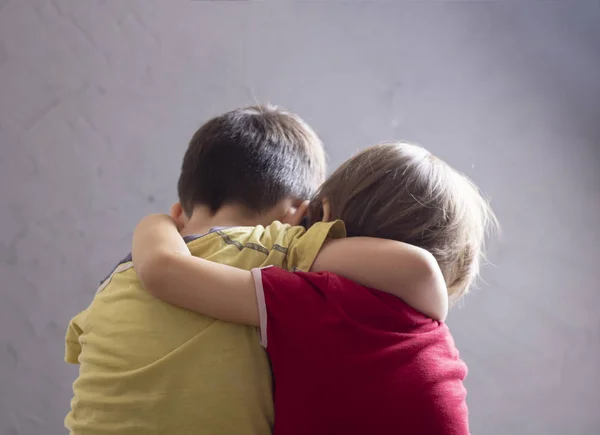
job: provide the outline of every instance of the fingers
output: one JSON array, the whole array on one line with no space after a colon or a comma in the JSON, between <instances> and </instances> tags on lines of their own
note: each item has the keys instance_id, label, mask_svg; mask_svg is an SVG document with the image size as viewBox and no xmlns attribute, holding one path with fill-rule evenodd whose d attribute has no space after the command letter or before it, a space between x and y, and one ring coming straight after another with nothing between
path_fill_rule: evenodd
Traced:
<instances>
[{"instance_id":1,"label":"fingers","mask_svg":"<svg viewBox=\"0 0 600 435\"><path fill-rule=\"evenodd\" d=\"M297 207L291 207L283 218L282 223L291 225L292 226L298 226L308 211L309 201L304 201Z\"/></svg>"}]
</instances>

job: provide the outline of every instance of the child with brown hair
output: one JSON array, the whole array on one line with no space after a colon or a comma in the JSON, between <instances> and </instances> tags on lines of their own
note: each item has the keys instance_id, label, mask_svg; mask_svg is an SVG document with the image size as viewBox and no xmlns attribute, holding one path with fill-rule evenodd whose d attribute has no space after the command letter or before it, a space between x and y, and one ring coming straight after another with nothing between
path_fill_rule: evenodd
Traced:
<instances>
[{"instance_id":1,"label":"child with brown hair","mask_svg":"<svg viewBox=\"0 0 600 435\"><path fill-rule=\"evenodd\" d=\"M143 220L134 233L133 262L142 283L151 294L169 303L225 320L259 327L260 339L270 358L275 381L275 434L390 434L398 432L428 434L468 434L468 422L463 383L467 368L460 360L447 327L414 311L410 306L428 314L446 310L448 296L453 303L467 292L478 273L486 231L496 218L476 187L464 176L419 146L393 142L369 148L343 164L323 185L308 208L308 220L313 225L338 219L345 222L349 238L325 243L309 270L319 273L290 273L274 267L245 271L193 257L178 233L177 223L167 216L151 216ZM421 250L430 252L441 269L441 275L417 273L414 258L423 258ZM385 285L386 294L360 285L378 288L376 281ZM330 272L356 280L357 284ZM298 221L302 213L293 216Z\"/></svg>"}]
</instances>

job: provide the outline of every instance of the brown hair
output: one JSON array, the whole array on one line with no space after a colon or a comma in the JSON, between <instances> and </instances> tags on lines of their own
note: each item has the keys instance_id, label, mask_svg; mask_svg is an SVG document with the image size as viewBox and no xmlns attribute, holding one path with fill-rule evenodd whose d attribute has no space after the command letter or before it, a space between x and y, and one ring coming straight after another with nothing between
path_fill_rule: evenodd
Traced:
<instances>
[{"instance_id":1,"label":"brown hair","mask_svg":"<svg viewBox=\"0 0 600 435\"><path fill-rule=\"evenodd\" d=\"M276 205L281 200L288 197L303 200L311 197L326 177L326 161L322 143L312 128L296 115L276 106L262 105L237 109L218 116L205 123L193 136L184 157L178 185L179 198L186 215L191 216L195 205L206 205L214 212L224 205L234 203L242 205L254 212L264 212Z\"/></svg>"},{"instance_id":2,"label":"brown hair","mask_svg":"<svg viewBox=\"0 0 600 435\"><path fill-rule=\"evenodd\" d=\"M488 203L469 179L420 146L406 143L387 143L366 149L347 161L326 180L309 206L311 224L322 219L322 201L329 201L332 219L341 219L345 222L348 236L364 236L397 240L423 248L433 254L443 272L451 302L456 302L469 288L478 274L487 230L497 222Z\"/></svg>"}]
</instances>

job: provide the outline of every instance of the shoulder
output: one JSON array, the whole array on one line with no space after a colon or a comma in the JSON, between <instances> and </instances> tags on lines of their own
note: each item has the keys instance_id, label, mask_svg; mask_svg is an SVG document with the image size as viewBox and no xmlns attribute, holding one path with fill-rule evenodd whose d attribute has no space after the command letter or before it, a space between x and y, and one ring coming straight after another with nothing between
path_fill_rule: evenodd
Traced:
<instances>
[{"instance_id":1,"label":"shoulder","mask_svg":"<svg viewBox=\"0 0 600 435\"><path fill-rule=\"evenodd\" d=\"M271 250L275 250L287 247L289 239L302 234L305 230L301 227L291 227L275 220L269 225L265 227L260 225L245 227L235 227L212 230L208 236L204 236L201 240L208 239L213 235L222 242L228 245L237 247L240 251L244 249L252 249L260 251L266 254Z\"/></svg>"},{"instance_id":2,"label":"shoulder","mask_svg":"<svg viewBox=\"0 0 600 435\"><path fill-rule=\"evenodd\" d=\"M215 228L205 234L200 235L188 236L184 238L192 255L205 258L208 255L213 254L229 246L241 251L245 245L255 232L256 227L225 227L223 228Z\"/></svg>"},{"instance_id":3,"label":"shoulder","mask_svg":"<svg viewBox=\"0 0 600 435\"><path fill-rule=\"evenodd\" d=\"M188 242L188 246L192 255L220 263L248 269L261 265L268 259L272 260L273 264L280 264L287 250L283 242L285 233L285 229L282 224L274 223L268 226L218 228L205 235L197 237L193 240Z\"/></svg>"},{"instance_id":4,"label":"shoulder","mask_svg":"<svg viewBox=\"0 0 600 435\"><path fill-rule=\"evenodd\" d=\"M306 230L304 234L302 235L304 239L315 239L319 240L329 238L335 239L342 238L346 237L346 230L344 222L340 220L337 220L329 222L318 222L314 224Z\"/></svg>"},{"instance_id":5,"label":"shoulder","mask_svg":"<svg viewBox=\"0 0 600 435\"><path fill-rule=\"evenodd\" d=\"M294 317L299 315L309 307L314 307L318 305L323 305L324 300L323 296L325 290L330 288L328 275L324 274L295 272L290 272L278 267L270 266L253 270L255 285L259 299L264 299L270 312L274 311L279 313L284 312L289 313L285 316Z\"/></svg>"},{"instance_id":6,"label":"shoulder","mask_svg":"<svg viewBox=\"0 0 600 435\"><path fill-rule=\"evenodd\" d=\"M133 268L132 256L130 252L129 254L120 261L117 264L107 276L101 281L97 291L98 292L102 291L111 281L112 278L115 274L123 272Z\"/></svg>"},{"instance_id":7,"label":"shoulder","mask_svg":"<svg viewBox=\"0 0 600 435\"><path fill-rule=\"evenodd\" d=\"M270 287L276 287L301 286L299 287L311 286L314 288L328 288L331 284L330 280L336 281L338 279L344 279L329 272L316 272L288 271L282 268L275 266L267 266L259 269L255 269L255 273L260 273L264 282L268 283Z\"/></svg>"},{"instance_id":8,"label":"shoulder","mask_svg":"<svg viewBox=\"0 0 600 435\"><path fill-rule=\"evenodd\" d=\"M313 225L307 231L300 227L292 227L292 229L301 228L302 231L298 230L288 238L289 248L287 265L288 270L301 271L309 272L320 251L328 239L344 238L346 234L345 225L341 220L330 222L319 222Z\"/></svg>"}]
</instances>

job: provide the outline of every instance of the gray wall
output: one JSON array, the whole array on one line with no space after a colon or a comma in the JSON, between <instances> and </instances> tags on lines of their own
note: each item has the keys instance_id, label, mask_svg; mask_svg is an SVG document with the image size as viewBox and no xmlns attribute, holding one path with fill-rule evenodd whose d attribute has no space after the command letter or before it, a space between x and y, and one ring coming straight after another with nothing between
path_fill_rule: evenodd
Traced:
<instances>
[{"instance_id":1,"label":"gray wall","mask_svg":"<svg viewBox=\"0 0 600 435\"><path fill-rule=\"evenodd\" d=\"M403 138L422 143L474 179L490 197L504 228L504 239L490 248L493 265L483 270L487 282L451 315L450 323L463 356L471 367L467 382L473 434L600 434L600 319L598 315L600 267L600 2L353 2L349 1L245 2L2 0L0 4L0 434L60 434L77 370L63 363L63 338L68 319L89 303L99 280L129 248L131 232L138 219L149 212L166 210L175 198L175 183L182 154L192 132L210 115L258 100L281 104L307 118L323 137L334 167L358 149L384 139Z\"/></svg>"}]
</instances>

